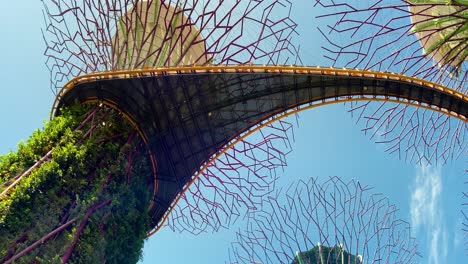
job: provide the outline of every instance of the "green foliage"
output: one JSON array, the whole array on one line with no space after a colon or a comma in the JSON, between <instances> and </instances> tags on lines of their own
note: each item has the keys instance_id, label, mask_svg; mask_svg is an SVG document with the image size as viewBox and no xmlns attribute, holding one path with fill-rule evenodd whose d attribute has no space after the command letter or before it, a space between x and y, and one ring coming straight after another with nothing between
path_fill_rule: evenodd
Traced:
<instances>
[{"instance_id":1,"label":"green foliage","mask_svg":"<svg viewBox=\"0 0 468 264\"><path fill-rule=\"evenodd\" d=\"M312 263L323 264L327 263L354 264L362 264L362 256L355 256L347 252L340 246L329 247L321 245L318 245L307 251L303 252L297 252L295 257L292 262L292 264L299 264Z\"/></svg>"},{"instance_id":2,"label":"green foliage","mask_svg":"<svg viewBox=\"0 0 468 264\"><path fill-rule=\"evenodd\" d=\"M152 171L144 147L137 149L140 143L131 126L124 121L119 113L111 109L104 107L98 109L94 118L96 122L87 124L80 129L76 129L80 123L95 106L79 106L63 110L61 115L45 125L44 129L35 131L26 143L20 143L16 152L11 152L0 157L0 167L1 191L11 184L17 176L32 166L48 152L53 150L50 159L21 179L7 195L0 198L0 262L5 261L71 219L78 219L75 223L21 258L17 263L60 263L62 257L68 250L73 249L69 263L136 263L141 255L141 251L149 224L148 210L151 188L147 183ZM128 155L133 152L137 153L128 176ZM92 211L94 206L111 199L111 203ZM81 223L85 223L82 233L78 231ZM85 217L87 212L91 212L90 217ZM76 237L77 243L72 243ZM86 133L91 129L92 133Z\"/></svg>"},{"instance_id":3,"label":"green foliage","mask_svg":"<svg viewBox=\"0 0 468 264\"><path fill-rule=\"evenodd\" d=\"M61 116L54 119L53 122L46 123L43 130L35 130L26 143L22 142L18 143L18 150L15 152L11 152L5 155L0 156L0 183L3 184L9 181L18 174L30 167L48 152L54 146L62 141L67 141L74 136L78 137L80 132L73 133L72 129L77 126L77 119L73 117L74 109L70 109Z\"/></svg>"}]
</instances>

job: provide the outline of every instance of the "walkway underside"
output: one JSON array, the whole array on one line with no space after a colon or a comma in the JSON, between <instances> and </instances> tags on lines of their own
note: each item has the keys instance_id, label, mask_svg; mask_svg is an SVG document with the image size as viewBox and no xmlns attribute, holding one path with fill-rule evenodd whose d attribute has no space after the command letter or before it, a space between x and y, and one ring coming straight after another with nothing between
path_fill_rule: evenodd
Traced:
<instances>
[{"instance_id":1,"label":"walkway underside","mask_svg":"<svg viewBox=\"0 0 468 264\"><path fill-rule=\"evenodd\" d=\"M452 115L465 121L468 114L468 97L464 95L440 86L413 78L386 73L351 70L301 67L231 66L227 67L201 67L162 69L104 73L83 76L71 81L58 96L54 110L78 102L98 101L116 107L127 115L143 135L156 162L154 205L151 210L152 227L156 228L166 216L176 198L181 194L201 167L233 140L241 134L274 116L307 103L350 100L363 97L397 101L408 104L419 105Z\"/></svg>"}]
</instances>

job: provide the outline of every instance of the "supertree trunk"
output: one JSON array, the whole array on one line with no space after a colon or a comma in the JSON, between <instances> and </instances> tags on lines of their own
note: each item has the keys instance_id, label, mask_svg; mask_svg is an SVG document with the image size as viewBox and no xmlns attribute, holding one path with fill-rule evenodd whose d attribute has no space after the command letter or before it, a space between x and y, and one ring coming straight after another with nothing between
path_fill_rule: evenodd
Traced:
<instances>
[{"instance_id":1,"label":"supertree trunk","mask_svg":"<svg viewBox=\"0 0 468 264\"><path fill-rule=\"evenodd\" d=\"M139 259L142 245L149 227L148 211L151 189L152 170L140 138L136 134L132 126L126 122L120 114L114 110L104 106L85 105L63 110L63 115L48 123L43 131L36 131L26 144L20 145L18 151L7 154L0 159L0 170L5 189L0 197L0 209L2 213L0 220L0 257L3 262L10 263L14 261L62 262L73 261L94 262L99 260L135 262ZM118 249L127 249L124 257ZM111 211L112 218L103 218ZM15 177L21 170L20 177ZM48 153L39 159L44 152Z\"/></svg>"}]
</instances>

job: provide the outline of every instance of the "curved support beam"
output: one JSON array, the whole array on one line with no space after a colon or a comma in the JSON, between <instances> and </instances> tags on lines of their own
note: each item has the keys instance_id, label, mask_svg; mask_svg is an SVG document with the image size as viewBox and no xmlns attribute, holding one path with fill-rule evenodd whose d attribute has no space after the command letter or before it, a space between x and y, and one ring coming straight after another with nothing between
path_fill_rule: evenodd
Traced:
<instances>
[{"instance_id":1,"label":"curved support beam","mask_svg":"<svg viewBox=\"0 0 468 264\"><path fill-rule=\"evenodd\" d=\"M426 81L390 73L357 70L310 67L280 66L254 66L223 66L185 67L97 73L78 77L67 84L57 96L52 113L58 116L60 107L82 102L95 101L111 105L125 114L136 127L146 142L156 164L155 186L153 202L150 212L152 219L152 235L160 227L184 192L209 164L241 138L245 137L266 124L295 112L325 104L348 101L365 100L390 101L422 107L442 112L460 119L466 122L468 115L468 96L445 87Z\"/></svg>"}]
</instances>

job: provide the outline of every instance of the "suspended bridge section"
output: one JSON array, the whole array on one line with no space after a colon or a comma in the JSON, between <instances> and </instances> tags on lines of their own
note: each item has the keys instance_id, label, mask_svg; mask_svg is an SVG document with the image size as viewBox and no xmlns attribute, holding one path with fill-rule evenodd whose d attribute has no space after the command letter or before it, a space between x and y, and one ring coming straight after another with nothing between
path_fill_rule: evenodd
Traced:
<instances>
[{"instance_id":1,"label":"suspended bridge section","mask_svg":"<svg viewBox=\"0 0 468 264\"><path fill-rule=\"evenodd\" d=\"M208 165L237 142L263 127L281 118L310 108L335 103L353 101L387 101L425 108L444 113L466 122L468 115L468 96L464 94L440 85L412 77L404 76L392 73L350 69L292 66L270 66L245 65L241 66L199 66L116 71L96 73L80 76L68 82L57 95L51 116L60 115L60 108L77 103L93 103L104 104L114 108L121 112L140 134L146 143L153 166L154 175L152 204L150 209L151 225L150 236L160 228L177 202L190 185Z\"/></svg>"}]
</instances>

